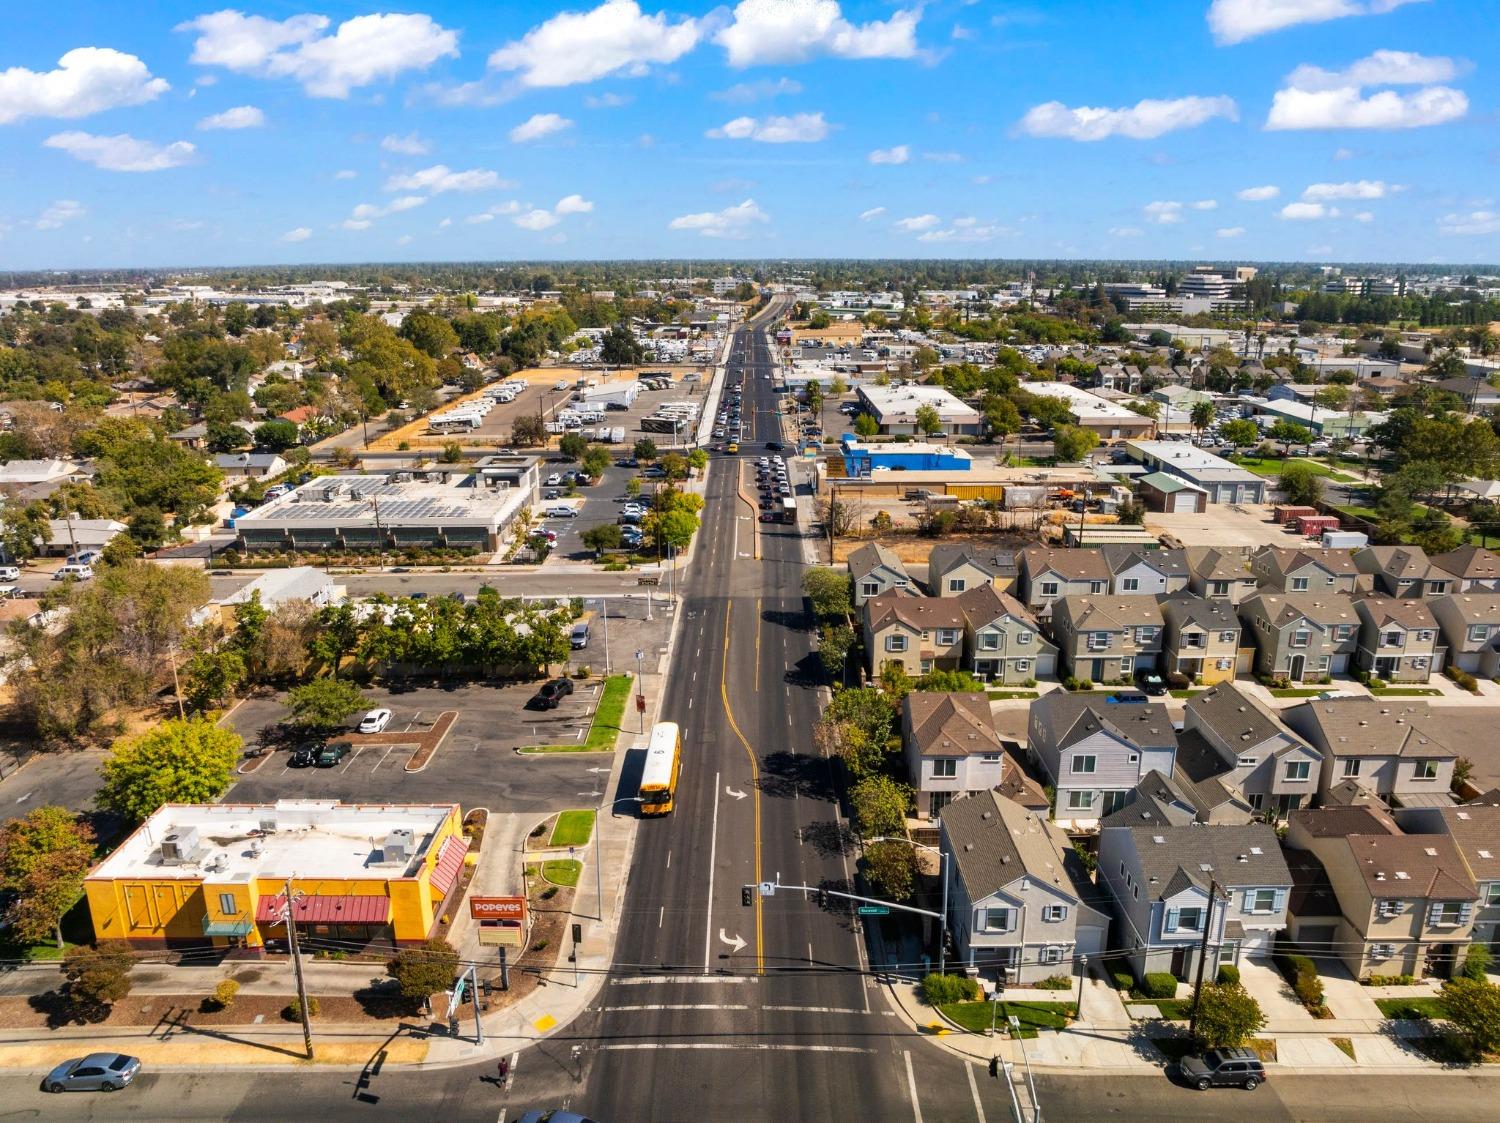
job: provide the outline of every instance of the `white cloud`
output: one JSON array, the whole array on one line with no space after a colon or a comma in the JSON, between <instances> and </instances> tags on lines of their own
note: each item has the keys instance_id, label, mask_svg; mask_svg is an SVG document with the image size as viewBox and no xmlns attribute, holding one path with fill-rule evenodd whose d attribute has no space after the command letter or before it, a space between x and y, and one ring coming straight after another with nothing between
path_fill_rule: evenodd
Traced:
<instances>
[{"instance_id":1,"label":"white cloud","mask_svg":"<svg viewBox=\"0 0 1500 1123\"><path fill-rule=\"evenodd\" d=\"M1365 58L1358 60L1342 71L1330 71L1311 65L1300 66L1285 78L1285 85L1304 90L1326 90L1403 85L1428 85L1452 81L1470 71L1471 65L1464 61L1442 56L1424 56L1416 53L1388 50L1377 50Z\"/></svg>"},{"instance_id":2,"label":"white cloud","mask_svg":"<svg viewBox=\"0 0 1500 1123\"><path fill-rule=\"evenodd\" d=\"M469 224L480 224L492 221L497 217L505 217L520 213L522 209L521 204L513 199L506 202L492 206L484 212L468 216L464 221Z\"/></svg>"},{"instance_id":3,"label":"white cloud","mask_svg":"<svg viewBox=\"0 0 1500 1123\"><path fill-rule=\"evenodd\" d=\"M788 96L800 94L804 89L801 83L789 78L782 77L777 79L767 79L736 84L711 95L715 99L733 103L747 103L779 96Z\"/></svg>"},{"instance_id":4,"label":"white cloud","mask_svg":"<svg viewBox=\"0 0 1500 1123\"><path fill-rule=\"evenodd\" d=\"M354 169L340 169L334 175L334 180L350 180L357 178L358 174Z\"/></svg>"},{"instance_id":5,"label":"white cloud","mask_svg":"<svg viewBox=\"0 0 1500 1123\"><path fill-rule=\"evenodd\" d=\"M529 31L522 39L506 44L489 55L488 65L493 71L518 72L518 82L527 87L557 87L594 81L607 76L642 77L653 64L670 64L693 49L700 40L700 23L690 18L673 24L663 12L648 17L634 0L609 0L589 12L562 12Z\"/></svg>"},{"instance_id":6,"label":"white cloud","mask_svg":"<svg viewBox=\"0 0 1500 1123\"><path fill-rule=\"evenodd\" d=\"M108 48L80 47L64 53L53 71L37 72L19 66L0 71L0 125L33 117L78 118L112 108L139 105L152 101L171 88L165 80L152 77L146 65L138 57Z\"/></svg>"},{"instance_id":7,"label":"white cloud","mask_svg":"<svg viewBox=\"0 0 1500 1123\"><path fill-rule=\"evenodd\" d=\"M579 194L571 194L558 201L554 208L554 213L560 216L564 216L572 214L591 213L594 208L593 202L585 199Z\"/></svg>"},{"instance_id":8,"label":"white cloud","mask_svg":"<svg viewBox=\"0 0 1500 1123\"><path fill-rule=\"evenodd\" d=\"M1451 236L1470 236L1496 234L1500 232L1500 213L1484 210L1478 210L1461 214L1457 213L1445 215L1439 221L1440 233Z\"/></svg>"},{"instance_id":9,"label":"white cloud","mask_svg":"<svg viewBox=\"0 0 1500 1123\"><path fill-rule=\"evenodd\" d=\"M1280 195L1280 188L1273 185L1266 185L1242 189L1236 193L1236 198L1242 201L1255 202L1268 201L1274 199Z\"/></svg>"},{"instance_id":10,"label":"white cloud","mask_svg":"<svg viewBox=\"0 0 1500 1123\"><path fill-rule=\"evenodd\" d=\"M239 106L203 118L198 121L197 127L202 130L234 130L263 127L266 123L265 115L259 108L252 106Z\"/></svg>"},{"instance_id":11,"label":"white cloud","mask_svg":"<svg viewBox=\"0 0 1500 1123\"><path fill-rule=\"evenodd\" d=\"M922 154L923 161L942 164L951 164L963 162L965 158L961 153L953 151L929 151Z\"/></svg>"},{"instance_id":12,"label":"white cloud","mask_svg":"<svg viewBox=\"0 0 1500 1123\"><path fill-rule=\"evenodd\" d=\"M346 229L359 230L368 228L374 220L413 209L427 203L427 197L409 195L396 198L383 205L378 204L362 203L355 206L349 218L344 221L343 225Z\"/></svg>"},{"instance_id":13,"label":"white cloud","mask_svg":"<svg viewBox=\"0 0 1500 1123\"><path fill-rule=\"evenodd\" d=\"M740 117L728 122L722 127L709 130L705 135L717 139L746 139L767 143L796 143L820 141L828 135L829 126L821 112L796 114L791 116L769 116L764 118Z\"/></svg>"},{"instance_id":14,"label":"white cloud","mask_svg":"<svg viewBox=\"0 0 1500 1123\"><path fill-rule=\"evenodd\" d=\"M128 172L150 172L179 167L192 161L196 151L194 144L182 141L161 145L124 134L111 136L93 135L78 130L51 135L43 142L46 147L62 150L77 159L105 170Z\"/></svg>"},{"instance_id":15,"label":"white cloud","mask_svg":"<svg viewBox=\"0 0 1500 1123\"><path fill-rule=\"evenodd\" d=\"M1299 220L1303 221L1339 217L1340 213L1339 209L1335 207L1330 207L1318 202L1294 202L1286 205L1279 212L1279 217L1289 220Z\"/></svg>"},{"instance_id":16,"label":"white cloud","mask_svg":"<svg viewBox=\"0 0 1500 1123\"><path fill-rule=\"evenodd\" d=\"M600 109L621 108L633 102L633 96L609 92L596 96L590 95L584 99L586 107L593 109Z\"/></svg>"},{"instance_id":17,"label":"white cloud","mask_svg":"<svg viewBox=\"0 0 1500 1123\"><path fill-rule=\"evenodd\" d=\"M1143 231L1140 227L1126 226L1110 228L1108 232L1111 236L1119 238L1132 238L1142 236Z\"/></svg>"},{"instance_id":18,"label":"white cloud","mask_svg":"<svg viewBox=\"0 0 1500 1123\"><path fill-rule=\"evenodd\" d=\"M907 163L910 159L910 147L906 145L898 145L885 149L877 149L870 152L868 156L869 163L879 165L901 165Z\"/></svg>"},{"instance_id":19,"label":"white cloud","mask_svg":"<svg viewBox=\"0 0 1500 1123\"><path fill-rule=\"evenodd\" d=\"M492 170L478 169L463 171L454 171L445 165L439 164L409 174L392 176L386 180L383 188L387 191L415 191L436 194L452 191L465 192L491 190L514 186L511 182L505 180Z\"/></svg>"},{"instance_id":20,"label":"white cloud","mask_svg":"<svg viewBox=\"0 0 1500 1123\"><path fill-rule=\"evenodd\" d=\"M1459 90L1438 86L1403 95L1387 89L1365 98L1357 88L1316 91L1288 88L1277 91L1265 126L1267 130L1332 129L1338 128L1403 129L1433 126L1461 118L1468 112L1468 97Z\"/></svg>"},{"instance_id":21,"label":"white cloud","mask_svg":"<svg viewBox=\"0 0 1500 1123\"><path fill-rule=\"evenodd\" d=\"M297 243L305 241L311 238L313 231L308 227L299 227L291 230L282 235L280 240L289 243Z\"/></svg>"},{"instance_id":22,"label":"white cloud","mask_svg":"<svg viewBox=\"0 0 1500 1123\"><path fill-rule=\"evenodd\" d=\"M746 237L753 226L769 222L769 216L751 199L747 198L741 203L716 211L682 215L670 220L669 229L676 230L695 231L705 237L738 239Z\"/></svg>"},{"instance_id":23,"label":"white cloud","mask_svg":"<svg viewBox=\"0 0 1500 1123\"><path fill-rule=\"evenodd\" d=\"M801 62L822 54L848 59L910 58L919 53L915 33L922 14L920 6L909 10L897 10L886 21L875 20L856 25L844 18L838 0L742 0L734 8L732 21L714 36L714 42L726 50L729 64L734 67Z\"/></svg>"},{"instance_id":24,"label":"white cloud","mask_svg":"<svg viewBox=\"0 0 1500 1123\"><path fill-rule=\"evenodd\" d=\"M935 214L928 213L896 220L895 226L903 231L915 233L932 229L941 225L941 219Z\"/></svg>"},{"instance_id":25,"label":"white cloud","mask_svg":"<svg viewBox=\"0 0 1500 1123\"><path fill-rule=\"evenodd\" d=\"M505 212L514 214L513 223L519 227L536 232L548 230L569 215L591 213L595 205L578 194L571 194L559 200L552 209L529 207L525 208L512 204ZM491 208L491 213L499 213L500 208ZM483 221L476 216L470 221Z\"/></svg>"},{"instance_id":26,"label":"white cloud","mask_svg":"<svg viewBox=\"0 0 1500 1123\"><path fill-rule=\"evenodd\" d=\"M1232 227L1219 228L1216 232L1217 237L1225 239L1231 239L1241 237L1245 232L1245 228L1241 226L1236 226Z\"/></svg>"},{"instance_id":27,"label":"white cloud","mask_svg":"<svg viewBox=\"0 0 1500 1123\"><path fill-rule=\"evenodd\" d=\"M404 136L392 134L385 136L380 143L380 147L384 150L395 154L416 156L428 154L431 150L430 143L416 133L415 131Z\"/></svg>"},{"instance_id":28,"label":"white cloud","mask_svg":"<svg viewBox=\"0 0 1500 1123\"><path fill-rule=\"evenodd\" d=\"M1383 181L1360 180L1356 182L1332 183L1320 183L1309 185L1303 193L1303 198L1307 200L1356 199L1381 199L1404 190L1403 185L1389 185Z\"/></svg>"},{"instance_id":29,"label":"white cloud","mask_svg":"<svg viewBox=\"0 0 1500 1123\"><path fill-rule=\"evenodd\" d=\"M289 78L300 83L311 97L347 98L353 89L395 77L404 71L425 69L441 58L458 56L458 33L440 26L427 15L378 13L353 17L339 24L331 35L325 34L331 23L327 16L306 14L279 21L226 9L178 25L177 30L197 32L191 61L198 65L223 67L235 72L270 78Z\"/></svg>"},{"instance_id":30,"label":"white cloud","mask_svg":"<svg viewBox=\"0 0 1500 1123\"><path fill-rule=\"evenodd\" d=\"M1357 154L1355 150L1345 147L1340 147L1334 151L1333 158L1336 161L1345 161L1354 158Z\"/></svg>"},{"instance_id":31,"label":"white cloud","mask_svg":"<svg viewBox=\"0 0 1500 1123\"><path fill-rule=\"evenodd\" d=\"M1362 223L1369 223L1373 222L1375 218L1375 214L1370 211L1357 212L1352 216L1355 221Z\"/></svg>"},{"instance_id":32,"label":"white cloud","mask_svg":"<svg viewBox=\"0 0 1500 1123\"><path fill-rule=\"evenodd\" d=\"M1199 126L1217 117L1238 121L1238 108L1230 97L1189 97L1165 100L1145 99L1130 107L1116 108L1070 107L1055 101L1036 106L1027 112L1018 125L1018 131L1030 136L1063 138L1088 142L1119 136L1135 139L1150 139L1178 130Z\"/></svg>"},{"instance_id":33,"label":"white cloud","mask_svg":"<svg viewBox=\"0 0 1500 1123\"><path fill-rule=\"evenodd\" d=\"M1207 21L1216 41L1221 44L1233 44L1298 24L1322 22L1352 16L1383 14L1416 0L1214 0L1207 14Z\"/></svg>"},{"instance_id":34,"label":"white cloud","mask_svg":"<svg viewBox=\"0 0 1500 1123\"><path fill-rule=\"evenodd\" d=\"M972 217L954 219L952 226L941 229L929 230L919 235L918 240L925 243L979 243L988 242L999 236L1013 235L1016 231L995 224L983 223Z\"/></svg>"},{"instance_id":35,"label":"white cloud","mask_svg":"<svg viewBox=\"0 0 1500 1123\"><path fill-rule=\"evenodd\" d=\"M575 122L556 113L538 113L510 130L508 136L513 143L525 143L537 140L572 127Z\"/></svg>"},{"instance_id":36,"label":"white cloud","mask_svg":"<svg viewBox=\"0 0 1500 1123\"><path fill-rule=\"evenodd\" d=\"M863 211L859 216L860 221L870 221L884 215L887 209L883 206L877 206Z\"/></svg>"},{"instance_id":37,"label":"white cloud","mask_svg":"<svg viewBox=\"0 0 1500 1123\"><path fill-rule=\"evenodd\" d=\"M554 226L561 220L549 210L536 208L516 216L512 220L516 226L532 231L542 231Z\"/></svg>"},{"instance_id":38,"label":"white cloud","mask_svg":"<svg viewBox=\"0 0 1500 1123\"><path fill-rule=\"evenodd\" d=\"M1218 205L1217 200L1209 199L1195 201L1191 205L1192 209L1200 211L1211 211L1217 209Z\"/></svg>"},{"instance_id":39,"label":"white cloud","mask_svg":"<svg viewBox=\"0 0 1500 1123\"><path fill-rule=\"evenodd\" d=\"M59 228L68 222L84 216L87 212L85 207L77 201L64 199L55 201L42 211L33 224L37 230L47 230Z\"/></svg>"},{"instance_id":40,"label":"white cloud","mask_svg":"<svg viewBox=\"0 0 1500 1123\"><path fill-rule=\"evenodd\" d=\"M1185 205L1178 201L1154 201L1145 205L1142 209L1148 221L1160 225L1169 225L1182 223L1184 219L1183 210Z\"/></svg>"}]
</instances>

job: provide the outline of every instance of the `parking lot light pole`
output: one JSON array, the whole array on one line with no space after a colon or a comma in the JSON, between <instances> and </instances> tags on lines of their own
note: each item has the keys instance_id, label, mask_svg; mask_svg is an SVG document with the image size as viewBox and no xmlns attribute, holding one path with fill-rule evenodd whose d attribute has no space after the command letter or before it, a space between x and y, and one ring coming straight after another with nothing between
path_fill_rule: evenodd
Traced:
<instances>
[{"instance_id":1,"label":"parking lot light pole","mask_svg":"<svg viewBox=\"0 0 1500 1123\"><path fill-rule=\"evenodd\" d=\"M609 613L609 597L601 598L605 652L605 672L606 678L610 673L610 656L608 623Z\"/></svg>"}]
</instances>

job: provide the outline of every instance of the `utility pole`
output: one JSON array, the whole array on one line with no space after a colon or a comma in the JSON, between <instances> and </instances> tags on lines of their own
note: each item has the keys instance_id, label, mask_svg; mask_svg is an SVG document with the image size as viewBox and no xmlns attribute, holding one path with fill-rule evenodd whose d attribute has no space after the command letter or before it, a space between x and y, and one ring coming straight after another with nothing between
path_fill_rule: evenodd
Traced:
<instances>
[{"instance_id":1,"label":"utility pole","mask_svg":"<svg viewBox=\"0 0 1500 1123\"><path fill-rule=\"evenodd\" d=\"M594 852L594 857L596 872L596 890L598 897L598 919L603 923L602 860L601 855L600 832L602 825L602 818L596 813L593 832Z\"/></svg>"},{"instance_id":2,"label":"utility pole","mask_svg":"<svg viewBox=\"0 0 1500 1123\"><path fill-rule=\"evenodd\" d=\"M476 1040L476 1044L482 1046L485 1041L482 1023L479 996L479 987L477 975L477 965L471 964L467 972L469 979L469 994L473 1003Z\"/></svg>"},{"instance_id":3,"label":"utility pole","mask_svg":"<svg viewBox=\"0 0 1500 1123\"><path fill-rule=\"evenodd\" d=\"M289 951L294 969L295 979L304 1037L304 1046L308 1060L313 1059L313 1048L311 1032L309 1004L301 961L294 914L295 899L293 893L293 881L290 877L286 880L284 902Z\"/></svg>"},{"instance_id":4,"label":"utility pole","mask_svg":"<svg viewBox=\"0 0 1500 1123\"><path fill-rule=\"evenodd\" d=\"M176 645L174 641L169 647L169 660L172 671L176 701L180 720L185 720L185 714L178 672L176 653Z\"/></svg>"},{"instance_id":5,"label":"utility pole","mask_svg":"<svg viewBox=\"0 0 1500 1123\"><path fill-rule=\"evenodd\" d=\"M1200 954L1197 966L1195 988L1190 1014L1189 1035L1195 1032L1206 960L1208 953L1213 920L1214 905L1217 897L1218 888L1216 879L1211 879L1208 902L1205 916L1204 931L1200 946Z\"/></svg>"}]
</instances>

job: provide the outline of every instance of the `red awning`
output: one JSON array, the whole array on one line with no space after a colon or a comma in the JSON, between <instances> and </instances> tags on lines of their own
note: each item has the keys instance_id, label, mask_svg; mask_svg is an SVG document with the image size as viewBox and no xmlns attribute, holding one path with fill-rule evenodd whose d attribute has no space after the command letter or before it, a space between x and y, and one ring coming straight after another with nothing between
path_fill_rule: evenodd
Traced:
<instances>
[{"instance_id":1,"label":"red awning","mask_svg":"<svg viewBox=\"0 0 1500 1123\"><path fill-rule=\"evenodd\" d=\"M434 893L445 897L457 879L462 868L465 855L469 847L469 842L460 836L452 835L445 840L432 874L431 883Z\"/></svg>"},{"instance_id":2,"label":"red awning","mask_svg":"<svg viewBox=\"0 0 1500 1123\"><path fill-rule=\"evenodd\" d=\"M373 895L305 895L294 903L294 918L299 923L340 924L383 924L389 921L390 903L388 897ZM258 923L280 923L284 908L284 893L259 899L256 918Z\"/></svg>"}]
</instances>

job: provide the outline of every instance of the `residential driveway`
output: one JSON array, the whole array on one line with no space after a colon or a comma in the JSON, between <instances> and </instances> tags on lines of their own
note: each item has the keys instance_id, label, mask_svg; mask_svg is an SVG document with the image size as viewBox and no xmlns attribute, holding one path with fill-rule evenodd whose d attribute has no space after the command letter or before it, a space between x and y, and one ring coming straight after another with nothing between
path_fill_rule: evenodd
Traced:
<instances>
[{"instance_id":1,"label":"residential driveway","mask_svg":"<svg viewBox=\"0 0 1500 1123\"><path fill-rule=\"evenodd\" d=\"M1268 1031L1306 1029L1316 1027L1316 1021L1302 1005L1270 959L1256 959L1242 955L1240 965L1241 981L1247 992L1256 999L1266 1017Z\"/></svg>"},{"instance_id":2,"label":"residential driveway","mask_svg":"<svg viewBox=\"0 0 1500 1123\"><path fill-rule=\"evenodd\" d=\"M1370 988L1364 987L1348 973L1342 964L1325 962L1318 965L1323 980L1326 1004L1336 1019L1349 1020L1382 1021L1384 1016L1376 1005Z\"/></svg>"}]
</instances>

